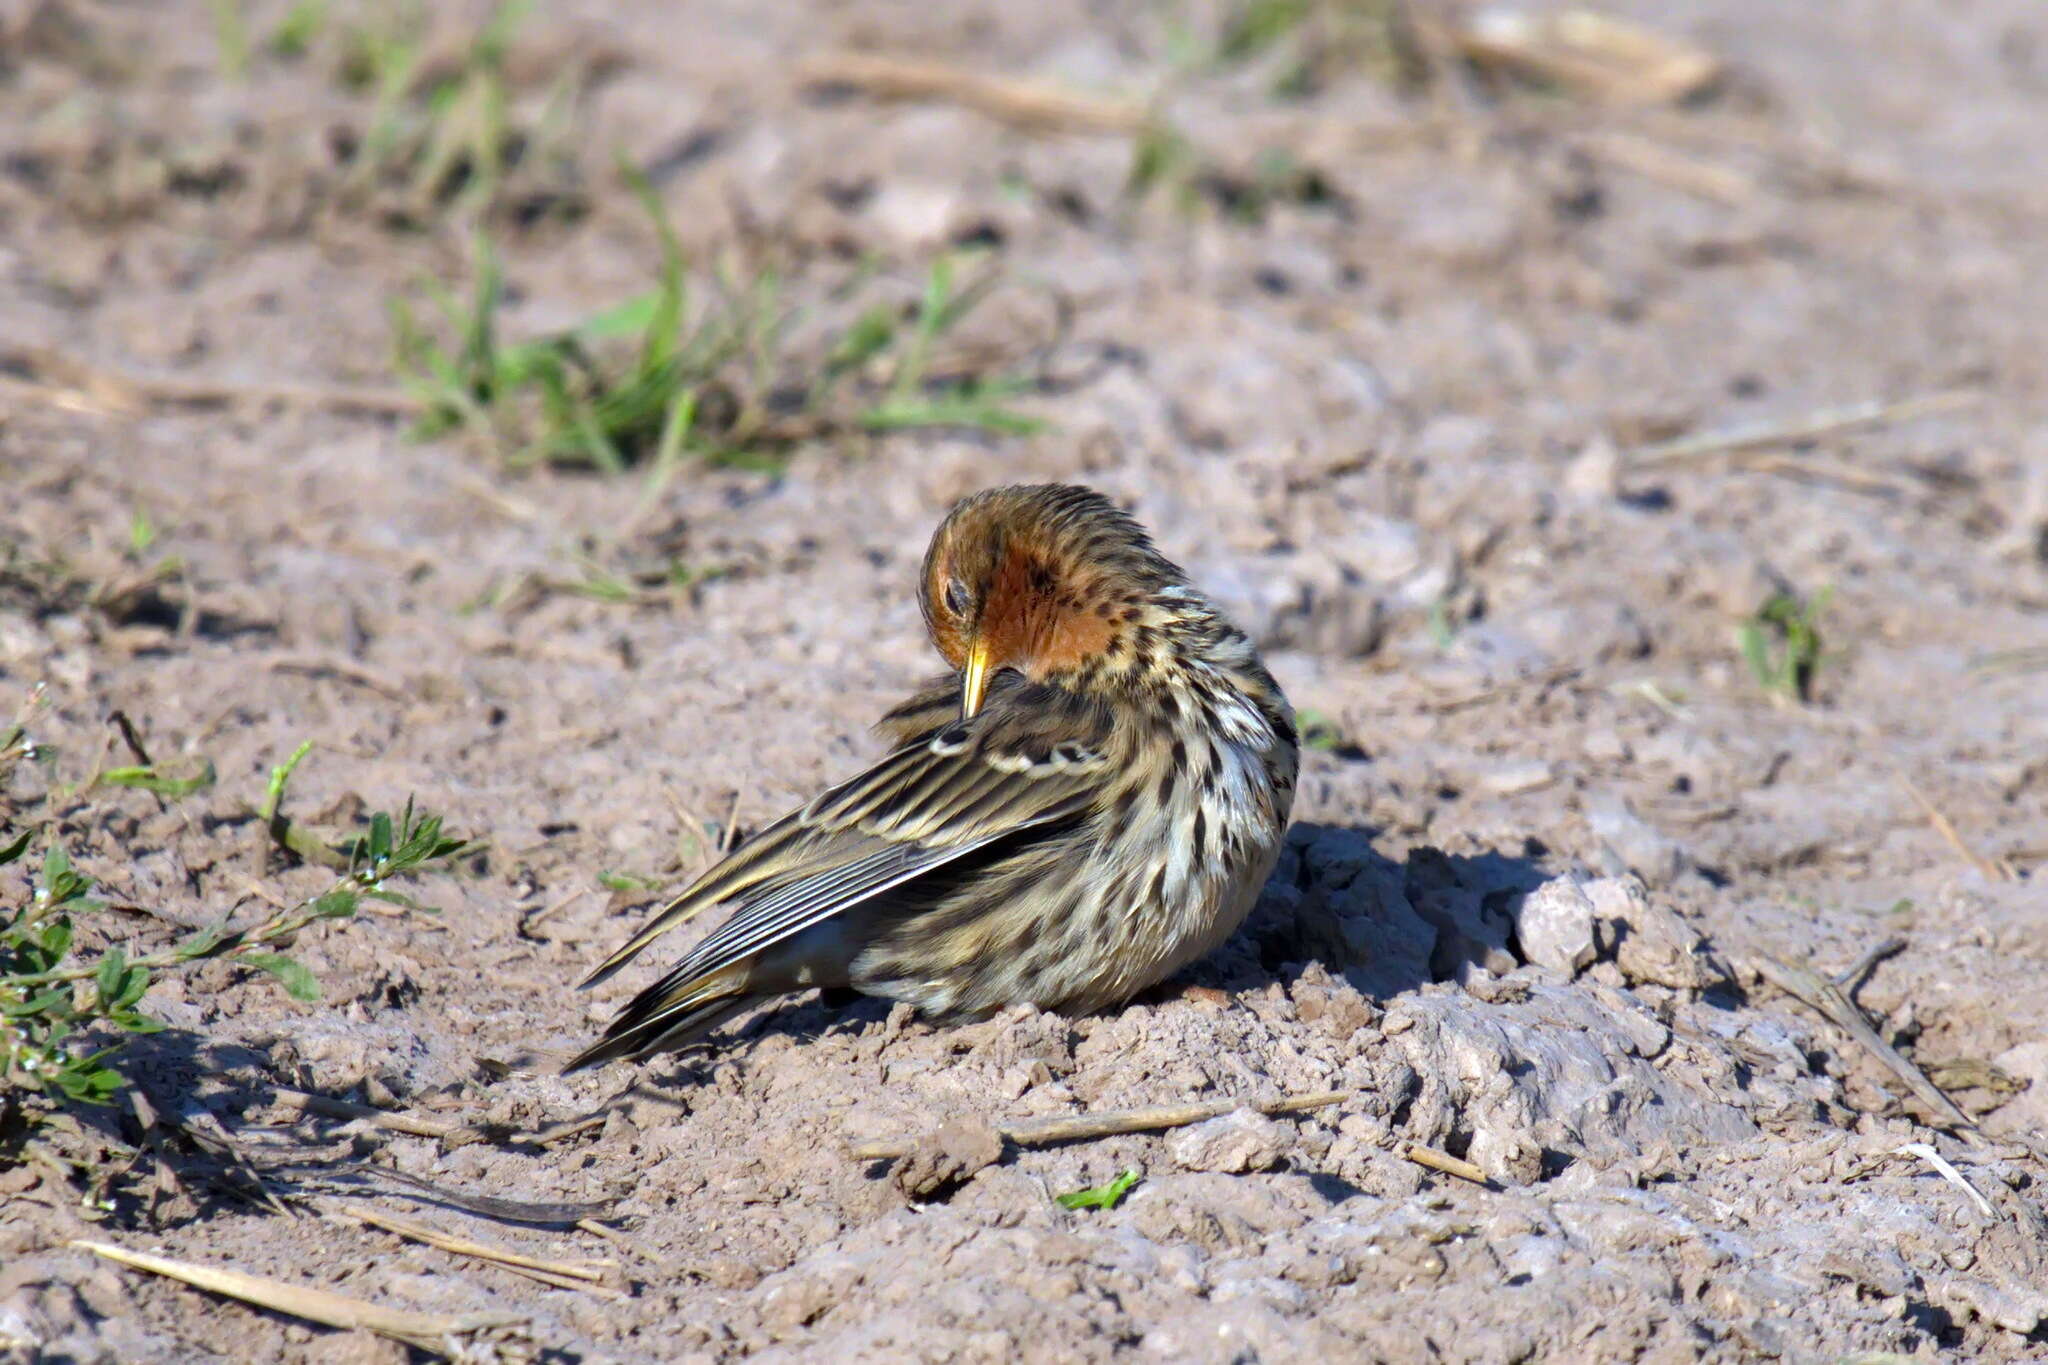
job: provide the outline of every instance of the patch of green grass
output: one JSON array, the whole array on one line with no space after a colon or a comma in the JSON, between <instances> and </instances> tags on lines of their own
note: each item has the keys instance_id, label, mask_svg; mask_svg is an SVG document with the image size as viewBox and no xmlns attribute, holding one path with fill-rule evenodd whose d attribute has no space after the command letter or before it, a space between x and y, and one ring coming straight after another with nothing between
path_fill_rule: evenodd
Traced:
<instances>
[{"instance_id":1,"label":"patch of green grass","mask_svg":"<svg viewBox=\"0 0 2048 1365\"><path fill-rule=\"evenodd\" d=\"M1806 703L1811 700L1813 681L1826 656L1818 623L1831 598L1832 588L1824 588L1808 600L1787 592L1775 593L1737 632L1738 645L1760 687L1777 701Z\"/></svg>"},{"instance_id":2,"label":"patch of green grass","mask_svg":"<svg viewBox=\"0 0 2048 1365\"><path fill-rule=\"evenodd\" d=\"M1270 93L1279 100L1308 98L1349 77L1361 77L1409 94L1422 89L1433 75L1430 61L1407 13L1407 0L1244 0L1229 13L1214 44L1209 64L1217 69L1264 61L1272 71Z\"/></svg>"},{"instance_id":3,"label":"patch of green grass","mask_svg":"<svg viewBox=\"0 0 2048 1365\"><path fill-rule=\"evenodd\" d=\"M1270 73L1268 89L1275 100L1304 100L1346 79L1359 76L1411 94L1428 85L1434 70L1407 14L1407 0L1240 0L1226 9L1219 27L1204 36L1184 27L1170 27L1166 64L1179 82L1201 81L1247 68ZM1200 144L1163 119L1154 119L1133 137L1126 198L1142 202L1157 192L1168 194L1176 210L1187 217L1212 210L1241 225L1258 226L1279 206L1341 207L1340 197L1325 175L1287 146L1268 146L1247 157L1240 150Z\"/></svg>"},{"instance_id":4,"label":"patch of green grass","mask_svg":"<svg viewBox=\"0 0 2048 1365\"><path fill-rule=\"evenodd\" d=\"M1297 729L1302 747L1320 751L1336 751L1345 741L1340 725L1334 718L1312 708L1303 707L1297 709L1295 717Z\"/></svg>"},{"instance_id":5,"label":"patch of green grass","mask_svg":"<svg viewBox=\"0 0 2048 1365\"><path fill-rule=\"evenodd\" d=\"M110 714L109 721L116 729L135 762L111 768L96 765L95 770L76 790L75 795L89 794L100 786L128 787L148 791L168 801L178 800L213 787L218 777L212 761L204 758L160 763L151 756L126 713L117 709Z\"/></svg>"},{"instance_id":6,"label":"patch of green grass","mask_svg":"<svg viewBox=\"0 0 2048 1365\"><path fill-rule=\"evenodd\" d=\"M190 609L189 591L179 591L186 574L181 555L150 553L158 547L159 535L144 513L137 512L123 535L125 542L115 555L92 550L76 561L60 548L38 546L32 537L0 539L0 600L39 617L96 612L118 626L144 622L162 625L176 620Z\"/></svg>"},{"instance_id":7,"label":"patch of green grass","mask_svg":"<svg viewBox=\"0 0 2048 1365\"><path fill-rule=\"evenodd\" d=\"M1329 754L1341 760L1356 762L1369 760L1369 753L1347 734L1336 718L1314 708L1302 707L1295 711L1295 721L1300 744L1305 749Z\"/></svg>"},{"instance_id":8,"label":"patch of green grass","mask_svg":"<svg viewBox=\"0 0 2048 1365\"><path fill-rule=\"evenodd\" d=\"M581 466L614 473L645 463L655 484L671 476L686 457L737 463L776 458L797 442L856 430L958 427L998 434L1029 434L1043 424L1005 403L1030 387L1021 376L940 372L937 347L993 289L997 277L986 269L963 284L954 257L941 257L930 266L921 297L907 314L878 303L865 309L821 346L800 352L786 341L800 311L786 301L781 276L772 270L693 289L679 244L650 185L628 174L660 237L661 257L655 286L556 333L513 343L500 334L505 285L497 253L486 239L477 241L472 287L466 300L429 285L436 324L424 323L402 299L393 303L396 369L426 408L412 435L428 440L460 431L509 466Z\"/></svg>"},{"instance_id":9,"label":"patch of green grass","mask_svg":"<svg viewBox=\"0 0 2048 1365\"><path fill-rule=\"evenodd\" d=\"M237 79L255 62L296 63L308 79L324 75L358 104L336 120L332 139L339 162L338 177L320 184L340 206L401 230L430 230L451 218L460 223L510 221L526 226L582 214L585 206L577 168L582 149L575 118L590 68L581 58L568 58L546 86L530 93L516 88L507 64L511 43L534 8L533 0L498 0L461 46L451 48L436 32L436 9L424 0L374 0L340 7L327 0L296 0L266 33L250 38L246 0L210 0L223 70Z\"/></svg>"},{"instance_id":10,"label":"patch of green grass","mask_svg":"<svg viewBox=\"0 0 2048 1365\"><path fill-rule=\"evenodd\" d=\"M465 305L436 288L432 299L454 341L446 347L416 321L403 301L393 304L398 368L402 379L427 405L412 435L430 440L461 428L502 452L509 464L579 463L617 472L633 457L651 450L659 462L671 461L691 438L700 391L710 375L739 353L735 336L683 335L687 291L673 239L664 234L661 280L654 290L598 313L568 331L522 343L505 343L497 332L504 285L497 255L486 240L477 242L474 291ZM598 360L599 351L618 338L628 340L623 359Z\"/></svg>"},{"instance_id":11,"label":"patch of green grass","mask_svg":"<svg viewBox=\"0 0 2048 1365\"><path fill-rule=\"evenodd\" d=\"M654 608L671 606L687 601L697 587L726 576L728 570L720 566L699 567L673 557L612 567L586 552L573 556L574 575L526 571L502 580L494 580L457 608L465 615L488 609L518 615L552 596L565 595L611 605Z\"/></svg>"},{"instance_id":12,"label":"patch of green grass","mask_svg":"<svg viewBox=\"0 0 2048 1365\"><path fill-rule=\"evenodd\" d=\"M1268 147L1245 162L1223 159L1168 125L1159 122L1139 131L1133 142L1132 160L1124 190L1131 202L1143 202L1155 194L1166 194L1179 214L1192 217L1209 210L1243 226L1258 226L1281 204L1331 208L1339 203L1338 196L1321 172L1305 164L1286 148Z\"/></svg>"},{"instance_id":13,"label":"patch of green grass","mask_svg":"<svg viewBox=\"0 0 2048 1365\"><path fill-rule=\"evenodd\" d=\"M1133 139L1131 165L1126 175L1125 194L1132 199L1141 200L1160 190L1172 195L1176 209L1185 214L1192 213L1199 203L1196 181L1203 162L1193 143L1176 129L1164 123L1153 123L1140 130Z\"/></svg>"},{"instance_id":14,"label":"patch of green grass","mask_svg":"<svg viewBox=\"0 0 2048 1365\"><path fill-rule=\"evenodd\" d=\"M1457 629L1453 622L1450 598L1446 595L1433 600L1430 605L1426 624L1432 642L1439 651L1448 651L1456 643Z\"/></svg>"},{"instance_id":15,"label":"patch of green grass","mask_svg":"<svg viewBox=\"0 0 2048 1365\"><path fill-rule=\"evenodd\" d=\"M140 936L119 937L131 920L113 918L55 832L55 811L0 842L0 868L19 862L41 844L40 870L11 905L0 901L0 1109L33 1125L64 1102L108 1104L127 1082L110 1063L127 1038L163 1027L142 1008L154 983L204 960L226 960L269 974L296 1000L317 1000L320 986L309 968L285 951L298 933L318 921L350 919L364 898L412 905L389 881L446 864L470 846L445 834L438 818L417 813L409 803L399 815L377 813L339 861L338 875L324 891L238 927L226 917L163 945L146 949ZM102 772L87 787L135 785L173 798L199 789L196 779L165 779L146 764ZM27 730L36 698L0 737L0 778L18 762L40 756ZM264 806L274 822L291 772L307 750L305 746L274 772ZM71 796L64 805L67 819L91 818Z\"/></svg>"},{"instance_id":16,"label":"patch of green grass","mask_svg":"<svg viewBox=\"0 0 2048 1365\"><path fill-rule=\"evenodd\" d=\"M137 559L147 554L156 541L157 532L146 510L138 506L132 513L128 536L130 552Z\"/></svg>"},{"instance_id":17,"label":"patch of green grass","mask_svg":"<svg viewBox=\"0 0 2048 1365\"><path fill-rule=\"evenodd\" d=\"M243 0L210 0L216 45L223 74L229 79L239 81L247 75L250 58L250 47L246 21L243 11Z\"/></svg>"},{"instance_id":18,"label":"patch of green grass","mask_svg":"<svg viewBox=\"0 0 2048 1365\"><path fill-rule=\"evenodd\" d=\"M1136 1169L1127 1169L1105 1184L1061 1194L1055 1197L1058 1204L1067 1210L1096 1209L1114 1209L1142 1177Z\"/></svg>"},{"instance_id":19,"label":"patch of green grass","mask_svg":"<svg viewBox=\"0 0 2048 1365\"><path fill-rule=\"evenodd\" d=\"M305 57L327 24L328 14L327 0L297 0L272 31L265 45L271 54L286 61Z\"/></svg>"},{"instance_id":20,"label":"patch of green grass","mask_svg":"<svg viewBox=\"0 0 2048 1365\"><path fill-rule=\"evenodd\" d=\"M1299 28L1312 12L1314 0L1248 0L1230 15L1216 46L1216 59L1222 63L1242 62L1262 54Z\"/></svg>"},{"instance_id":21,"label":"patch of green grass","mask_svg":"<svg viewBox=\"0 0 2048 1365\"><path fill-rule=\"evenodd\" d=\"M341 67L343 82L370 94L373 107L344 181L345 191L362 198L380 187L397 192L391 210L404 220L423 224L443 208L475 216L489 210L499 200L510 157L524 138L510 125L510 93L504 62L512 37L530 9L529 0L502 0L476 32L451 73L425 81L426 28L424 7L390 11L383 22L350 26L343 35L348 50Z\"/></svg>"},{"instance_id":22,"label":"patch of green grass","mask_svg":"<svg viewBox=\"0 0 2048 1365\"><path fill-rule=\"evenodd\" d=\"M1990 652L1974 657L1968 666L1972 672L1991 674L2020 674L2048 669L2048 647L2034 647Z\"/></svg>"}]
</instances>

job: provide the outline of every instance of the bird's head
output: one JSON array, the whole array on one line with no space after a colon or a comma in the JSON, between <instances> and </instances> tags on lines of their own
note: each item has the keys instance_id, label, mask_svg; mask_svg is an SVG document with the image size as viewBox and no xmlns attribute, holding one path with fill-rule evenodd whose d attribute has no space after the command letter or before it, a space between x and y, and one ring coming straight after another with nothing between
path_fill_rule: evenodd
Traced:
<instances>
[{"instance_id":1,"label":"bird's head","mask_svg":"<svg viewBox=\"0 0 2048 1365\"><path fill-rule=\"evenodd\" d=\"M970 717L980 709L993 676L1008 668L1033 681L1076 684L1137 665L1144 655L1154 592L1184 580L1179 570L1156 552L1140 525L1097 492L1068 484L1003 487L972 495L956 505L935 533L926 557L919 593L933 645L963 677L963 713Z\"/></svg>"}]
</instances>

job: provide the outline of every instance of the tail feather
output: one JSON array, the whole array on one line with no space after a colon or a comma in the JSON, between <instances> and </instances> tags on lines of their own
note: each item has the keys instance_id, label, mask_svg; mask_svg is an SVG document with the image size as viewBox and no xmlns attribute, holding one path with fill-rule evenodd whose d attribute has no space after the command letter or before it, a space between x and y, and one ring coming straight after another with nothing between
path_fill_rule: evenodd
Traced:
<instances>
[{"instance_id":1,"label":"tail feather","mask_svg":"<svg viewBox=\"0 0 2048 1365\"><path fill-rule=\"evenodd\" d=\"M763 997L747 988L751 965L744 961L701 976L680 980L664 979L635 997L616 1017L599 1040L570 1061L562 1070L566 1074L617 1059L675 1049L694 1042Z\"/></svg>"}]
</instances>

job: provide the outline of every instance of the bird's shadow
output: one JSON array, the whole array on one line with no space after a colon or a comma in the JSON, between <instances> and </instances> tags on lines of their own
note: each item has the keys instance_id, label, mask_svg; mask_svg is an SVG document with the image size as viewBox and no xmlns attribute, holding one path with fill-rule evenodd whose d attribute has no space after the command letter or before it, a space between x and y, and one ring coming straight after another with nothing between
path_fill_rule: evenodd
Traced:
<instances>
[{"instance_id":1,"label":"bird's shadow","mask_svg":"<svg viewBox=\"0 0 2048 1365\"><path fill-rule=\"evenodd\" d=\"M165 1216L159 1204L174 1191L190 1199L177 1218L204 1218L228 1209L248 1209L258 1198L226 1145L245 1114L269 1099L275 1088L265 1077L274 1061L261 1047L209 1038L199 1030L173 1026L135 1035L95 1034L88 1041L103 1046L120 1044L107 1063L122 1079L122 1087L107 1104L65 1104L64 1111L83 1141L102 1140L106 1154L127 1152L126 1165L100 1173L109 1176L95 1193L118 1226L153 1226ZM155 1170L155 1180L129 1178Z\"/></svg>"},{"instance_id":2,"label":"bird's shadow","mask_svg":"<svg viewBox=\"0 0 2048 1365\"><path fill-rule=\"evenodd\" d=\"M1366 996L1383 1001L1434 981L1463 978L1474 966L1501 973L1521 964L1514 930L1523 898L1545 879L1539 849L1459 855L1419 846L1397 861L1374 848L1377 832L1369 827L1301 823L1291 827L1281 856L1246 923L1220 949L1135 998L1138 1004L1158 1004L1196 986L1235 994L1293 982L1314 964L1346 980ZM887 1020L895 1004L845 990L797 996L748 1018L705 1049L693 1049L668 1059L676 1081L702 1080L729 1050L778 1033L800 1043L837 1031L859 1031Z\"/></svg>"},{"instance_id":3,"label":"bird's shadow","mask_svg":"<svg viewBox=\"0 0 2048 1365\"><path fill-rule=\"evenodd\" d=\"M1399 861L1374 847L1378 832L1368 827L1303 823L1291 827L1283 852L1257 904L1238 933L1213 955L1189 967L1158 989L1169 994L1193 984L1237 992L1294 980L1312 963L1346 979L1366 996L1385 1000L1434 981L1461 979L1475 967L1502 974L1523 962L1515 936L1522 901L1546 879L1537 845L1512 853L1497 850L1456 855L1428 846L1414 847Z\"/></svg>"}]
</instances>

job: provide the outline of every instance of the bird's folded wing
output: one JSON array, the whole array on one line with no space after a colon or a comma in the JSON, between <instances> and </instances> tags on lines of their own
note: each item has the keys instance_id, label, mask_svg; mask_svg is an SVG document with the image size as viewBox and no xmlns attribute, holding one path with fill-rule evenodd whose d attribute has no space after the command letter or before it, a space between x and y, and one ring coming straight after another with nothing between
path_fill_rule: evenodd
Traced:
<instances>
[{"instance_id":1,"label":"bird's folded wing","mask_svg":"<svg viewBox=\"0 0 2048 1365\"><path fill-rule=\"evenodd\" d=\"M1002 705L900 749L771 826L684 891L589 978L588 985L607 978L660 935L711 905L737 900L736 913L676 968L689 976L716 969L953 861L1007 834L1081 813L1095 799L1108 765L1109 717L1095 709Z\"/></svg>"}]
</instances>

